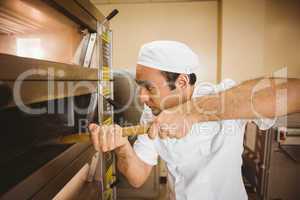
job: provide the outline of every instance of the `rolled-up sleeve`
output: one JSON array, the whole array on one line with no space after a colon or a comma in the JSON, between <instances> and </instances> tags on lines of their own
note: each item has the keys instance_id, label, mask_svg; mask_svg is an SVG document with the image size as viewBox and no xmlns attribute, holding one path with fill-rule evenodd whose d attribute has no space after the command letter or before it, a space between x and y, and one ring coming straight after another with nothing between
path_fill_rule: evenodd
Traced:
<instances>
[{"instance_id":1,"label":"rolled-up sleeve","mask_svg":"<svg viewBox=\"0 0 300 200\"><path fill-rule=\"evenodd\" d=\"M151 165L152 166L157 164L158 153L157 152L154 145L154 141L150 139L147 135L140 135L134 144L134 150L140 159L147 164Z\"/></svg>"},{"instance_id":2,"label":"rolled-up sleeve","mask_svg":"<svg viewBox=\"0 0 300 200\"><path fill-rule=\"evenodd\" d=\"M151 140L146 134L144 135L139 135L133 146L133 148L136 153L141 160L147 164L151 165L152 166L157 164L158 154L158 153L155 147L155 140ZM141 124L143 124L151 122L153 118L153 116L149 107L145 106L145 108L142 114L140 121Z\"/></svg>"},{"instance_id":3,"label":"rolled-up sleeve","mask_svg":"<svg viewBox=\"0 0 300 200\"><path fill-rule=\"evenodd\" d=\"M265 130L270 129L273 125L274 127L274 125L276 121L276 119L264 118L260 118L252 120L257 125L260 130Z\"/></svg>"},{"instance_id":4,"label":"rolled-up sleeve","mask_svg":"<svg viewBox=\"0 0 300 200\"><path fill-rule=\"evenodd\" d=\"M248 120L239 120L240 123L244 128L248 122L254 122L260 130L266 130L271 128L275 125L276 121L276 119L266 118L256 118L258 119Z\"/></svg>"}]
</instances>

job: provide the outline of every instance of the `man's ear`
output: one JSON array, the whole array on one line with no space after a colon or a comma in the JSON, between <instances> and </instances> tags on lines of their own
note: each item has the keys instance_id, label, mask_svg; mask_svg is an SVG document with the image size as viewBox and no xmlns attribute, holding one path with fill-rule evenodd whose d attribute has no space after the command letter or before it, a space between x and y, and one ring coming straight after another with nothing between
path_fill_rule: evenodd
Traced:
<instances>
[{"instance_id":1,"label":"man's ear","mask_svg":"<svg viewBox=\"0 0 300 200\"><path fill-rule=\"evenodd\" d=\"M187 74L180 74L175 82L175 84L176 88L181 89L185 89L189 84L189 78Z\"/></svg>"}]
</instances>

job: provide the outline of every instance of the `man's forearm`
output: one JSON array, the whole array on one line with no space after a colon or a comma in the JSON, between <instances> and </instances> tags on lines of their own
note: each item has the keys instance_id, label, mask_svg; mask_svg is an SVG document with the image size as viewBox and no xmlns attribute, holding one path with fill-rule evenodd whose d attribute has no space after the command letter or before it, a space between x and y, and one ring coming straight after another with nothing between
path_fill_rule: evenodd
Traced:
<instances>
[{"instance_id":1,"label":"man's forearm","mask_svg":"<svg viewBox=\"0 0 300 200\"><path fill-rule=\"evenodd\" d=\"M194 100L188 107L193 112L192 117L196 121L209 121L231 119L246 119L268 117L275 117L297 112L300 112L300 79L293 79L272 78L268 79L258 79L247 81L233 88L215 95L200 97Z\"/></svg>"},{"instance_id":2,"label":"man's forearm","mask_svg":"<svg viewBox=\"0 0 300 200\"><path fill-rule=\"evenodd\" d=\"M225 101L224 108L221 115L224 118L234 119L241 118L261 118L265 117L270 118L285 115L292 113L299 112L300 110L300 106L299 102L300 98L299 94L300 88L300 79L267 78L262 79L258 79L246 82L237 87L232 89L227 92L225 90L224 94Z\"/></svg>"},{"instance_id":3,"label":"man's forearm","mask_svg":"<svg viewBox=\"0 0 300 200\"><path fill-rule=\"evenodd\" d=\"M118 168L121 172L128 180L131 185L135 187L139 187L144 183L151 171L152 167L148 165L147 165L140 160L134 151L132 147L129 142L123 146L120 147L115 150L117 157L117 164Z\"/></svg>"}]
</instances>

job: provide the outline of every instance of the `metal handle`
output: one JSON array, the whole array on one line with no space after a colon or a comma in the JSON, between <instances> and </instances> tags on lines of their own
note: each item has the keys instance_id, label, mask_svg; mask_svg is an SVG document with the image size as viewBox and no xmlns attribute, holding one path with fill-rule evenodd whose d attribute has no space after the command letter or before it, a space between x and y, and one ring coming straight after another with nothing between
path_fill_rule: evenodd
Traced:
<instances>
[{"instance_id":1,"label":"metal handle","mask_svg":"<svg viewBox=\"0 0 300 200\"><path fill-rule=\"evenodd\" d=\"M111 20L114 16L118 14L120 12L116 9L114 9L106 18L107 21Z\"/></svg>"}]
</instances>

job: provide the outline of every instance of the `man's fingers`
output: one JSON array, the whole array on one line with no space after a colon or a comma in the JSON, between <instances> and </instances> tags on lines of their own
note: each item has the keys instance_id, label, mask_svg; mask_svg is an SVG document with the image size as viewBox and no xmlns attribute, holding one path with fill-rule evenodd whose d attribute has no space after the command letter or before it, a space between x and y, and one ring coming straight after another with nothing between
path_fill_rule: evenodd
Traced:
<instances>
[{"instance_id":1,"label":"man's fingers","mask_svg":"<svg viewBox=\"0 0 300 200\"><path fill-rule=\"evenodd\" d=\"M122 133L123 129L119 126L115 126L115 137L118 138L122 138L123 137Z\"/></svg>"},{"instance_id":2,"label":"man's fingers","mask_svg":"<svg viewBox=\"0 0 300 200\"><path fill-rule=\"evenodd\" d=\"M164 130L160 130L159 135L160 138L163 139L167 139L169 134L168 131Z\"/></svg>"},{"instance_id":3,"label":"man's fingers","mask_svg":"<svg viewBox=\"0 0 300 200\"><path fill-rule=\"evenodd\" d=\"M150 139L155 139L156 137L159 133L159 127L158 123L154 122L151 126L148 132L148 135Z\"/></svg>"},{"instance_id":4,"label":"man's fingers","mask_svg":"<svg viewBox=\"0 0 300 200\"><path fill-rule=\"evenodd\" d=\"M100 126L96 125L98 124L93 123L89 124L88 128L90 133L94 132L95 130L96 129Z\"/></svg>"},{"instance_id":5,"label":"man's fingers","mask_svg":"<svg viewBox=\"0 0 300 200\"><path fill-rule=\"evenodd\" d=\"M115 145L116 136L115 131L116 133L116 129L115 127L117 126L111 126L108 131L106 135L107 146L107 150L109 151L114 149Z\"/></svg>"},{"instance_id":6,"label":"man's fingers","mask_svg":"<svg viewBox=\"0 0 300 200\"><path fill-rule=\"evenodd\" d=\"M99 135L99 126L95 124L90 124L89 126L89 130L91 134L90 133L92 141L92 142L96 151L100 151Z\"/></svg>"},{"instance_id":7,"label":"man's fingers","mask_svg":"<svg viewBox=\"0 0 300 200\"><path fill-rule=\"evenodd\" d=\"M115 131L114 135L115 137L115 141L114 141L116 146L119 146L120 145L122 141L120 140L124 139L123 135L122 134L122 128L119 126L115 126ZM125 137L126 139L128 138L126 137Z\"/></svg>"},{"instance_id":8,"label":"man's fingers","mask_svg":"<svg viewBox=\"0 0 300 200\"><path fill-rule=\"evenodd\" d=\"M96 124L91 124L90 126L89 124L89 129L92 141L93 144L96 150L99 151L105 152L113 150L121 146L127 142L127 138L123 138L122 135L122 129L120 126L116 125L112 125L106 126L108 125L99 126Z\"/></svg>"},{"instance_id":9,"label":"man's fingers","mask_svg":"<svg viewBox=\"0 0 300 200\"><path fill-rule=\"evenodd\" d=\"M107 137L108 128L105 124L104 126L101 126L99 136L99 143L101 144L99 144L101 148L102 151L105 152L107 151L107 141L106 137Z\"/></svg>"},{"instance_id":10,"label":"man's fingers","mask_svg":"<svg viewBox=\"0 0 300 200\"><path fill-rule=\"evenodd\" d=\"M171 136L171 131L174 131L170 128L172 128L169 124L163 123L164 124L160 124L159 137L162 139L166 139Z\"/></svg>"},{"instance_id":11,"label":"man's fingers","mask_svg":"<svg viewBox=\"0 0 300 200\"><path fill-rule=\"evenodd\" d=\"M173 130L172 130L168 132L167 136L170 138L177 138L178 136L177 132L176 132Z\"/></svg>"}]
</instances>

